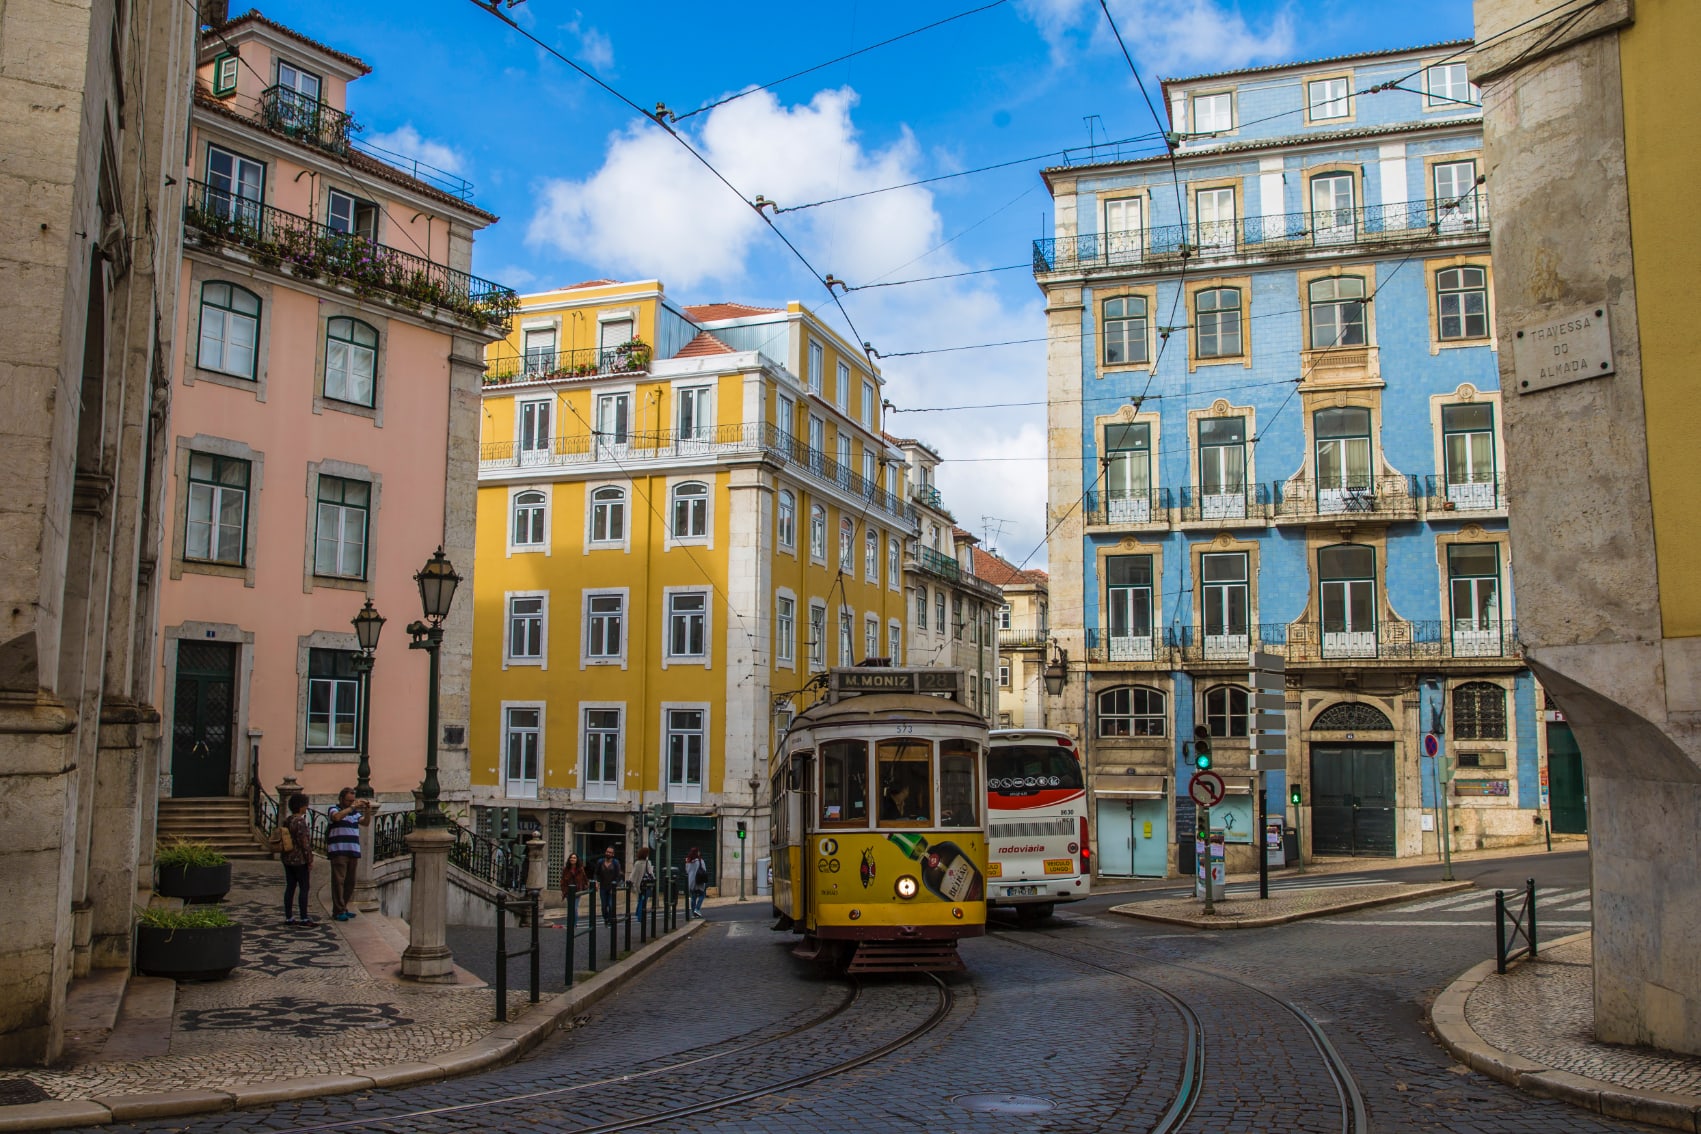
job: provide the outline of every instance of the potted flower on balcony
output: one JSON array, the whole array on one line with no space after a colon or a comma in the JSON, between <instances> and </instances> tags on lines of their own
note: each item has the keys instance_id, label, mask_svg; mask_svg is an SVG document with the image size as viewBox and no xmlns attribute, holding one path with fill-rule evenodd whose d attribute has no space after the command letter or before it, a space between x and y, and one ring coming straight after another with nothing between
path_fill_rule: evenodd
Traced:
<instances>
[{"instance_id":1,"label":"potted flower on balcony","mask_svg":"<svg viewBox=\"0 0 1701 1134\"><path fill-rule=\"evenodd\" d=\"M214 903L221 900L231 888L231 865L225 855L206 842L178 837L157 846L155 854L156 892L163 896L179 898L189 903Z\"/></svg>"},{"instance_id":2,"label":"potted flower on balcony","mask_svg":"<svg viewBox=\"0 0 1701 1134\"><path fill-rule=\"evenodd\" d=\"M146 975L172 978L178 980L213 980L225 978L241 961L242 930L221 908L214 906L193 906L180 909L150 908L138 911L135 961L137 971Z\"/></svg>"}]
</instances>

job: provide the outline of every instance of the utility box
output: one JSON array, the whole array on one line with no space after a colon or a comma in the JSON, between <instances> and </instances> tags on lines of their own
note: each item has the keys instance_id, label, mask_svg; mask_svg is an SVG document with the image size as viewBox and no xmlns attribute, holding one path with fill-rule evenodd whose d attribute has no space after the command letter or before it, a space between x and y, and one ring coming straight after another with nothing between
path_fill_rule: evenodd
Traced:
<instances>
[{"instance_id":1,"label":"utility box","mask_svg":"<svg viewBox=\"0 0 1701 1134\"><path fill-rule=\"evenodd\" d=\"M772 888L772 867L771 858L764 857L756 860L756 895L763 896L771 894Z\"/></svg>"}]
</instances>

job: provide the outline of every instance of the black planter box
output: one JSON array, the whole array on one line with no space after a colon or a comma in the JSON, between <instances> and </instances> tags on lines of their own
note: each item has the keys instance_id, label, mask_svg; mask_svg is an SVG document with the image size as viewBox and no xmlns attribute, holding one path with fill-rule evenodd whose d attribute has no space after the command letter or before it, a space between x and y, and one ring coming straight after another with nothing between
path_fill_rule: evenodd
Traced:
<instances>
[{"instance_id":1,"label":"black planter box","mask_svg":"<svg viewBox=\"0 0 1701 1134\"><path fill-rule=\"evenodd\" d=\"M161 866L156 868L157 878L156 891L163 896L177 898L194 903L207 903L220 901L231 888L231 866L228 862L217 866Z\"/></svg>"},{"instance_id":2,"label":"black planter box","mask_svg":"<svg viewBox=\"0 0 1701 1134\"><path fill-rule=\"evenodd\" d=\"M146 975L185 980L213 980L225 978L241 961L242 931L239 925L213 928L165 928L137 925L136 970Z\"/></svg>"}]
</instances>

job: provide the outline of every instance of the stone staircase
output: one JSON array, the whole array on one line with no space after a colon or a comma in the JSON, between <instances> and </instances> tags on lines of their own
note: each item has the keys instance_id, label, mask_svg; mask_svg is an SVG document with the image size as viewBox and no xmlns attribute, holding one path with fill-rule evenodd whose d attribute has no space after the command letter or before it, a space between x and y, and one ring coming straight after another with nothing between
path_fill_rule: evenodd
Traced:
<instances>
[{"instance_id":1,"label":"stone staircase","mask_svg":"<svg viewBox=\"0 0 1701 1134\"><path fill-rule=\"evenodd\" d=\"M158 838L162 843L178 836L208 843L231 859L266 859L270 857L261 840L252 829L249 800L242 797L204 797L200 798L161 798L158 803L157 820Z\"/></svg>"}]
</instances>

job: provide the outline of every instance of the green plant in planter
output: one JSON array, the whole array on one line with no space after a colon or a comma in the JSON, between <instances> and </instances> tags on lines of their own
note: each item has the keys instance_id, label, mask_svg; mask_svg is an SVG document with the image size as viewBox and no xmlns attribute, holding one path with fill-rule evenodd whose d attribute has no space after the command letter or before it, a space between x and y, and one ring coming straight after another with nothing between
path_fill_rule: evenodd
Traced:
<instances>
[{"instance_id":1,"label":"green plant in planter","mask_svg":"<svg viewBox=\"0 0 1701 1134\"><path fill-rule=\"evenodd\" d=\"M187 906L179 909L156 907L141 909L137 917L138 924L149 928L170 930L185 929L210 929L230 927L236 925L220 906Z\"/></svg>"},{"instance_id":2,"label":"green plant in planter","mask_svg":"<svg viewBox=\"0 0 1701 1134\"><path fill-rule=\"evenodd\" d=\"M179 836L159 844L155 853L155 864L162 868L205 867L221 866L228 862L228 858L209 843Z\"/></svg>"},{"instance_id":3,"label":"green plant in planter","mask_svg":"<svg viewBox=\"0 0 1701 1134\"><path fill-rule=\"evenodd\" d=\"M243 929L216 906L192 906L179 909L151 908L138 910L134 961L137 971L150 975L183 980L207 980L222 979L241 963Z\"/></svg>"},{"instance_id":4,"label":"green plant in planter","mask_svg":"<svg viewBox=\"0 0 1701 1134\"><path fill-rule=\"evenodd\" d=\"M161 895L180 898L190 902L218 902L231 889L231 866L226 856L206 842L179 837L157 846L155 854L156 888Z\"/></svg>"}]
</instances>

